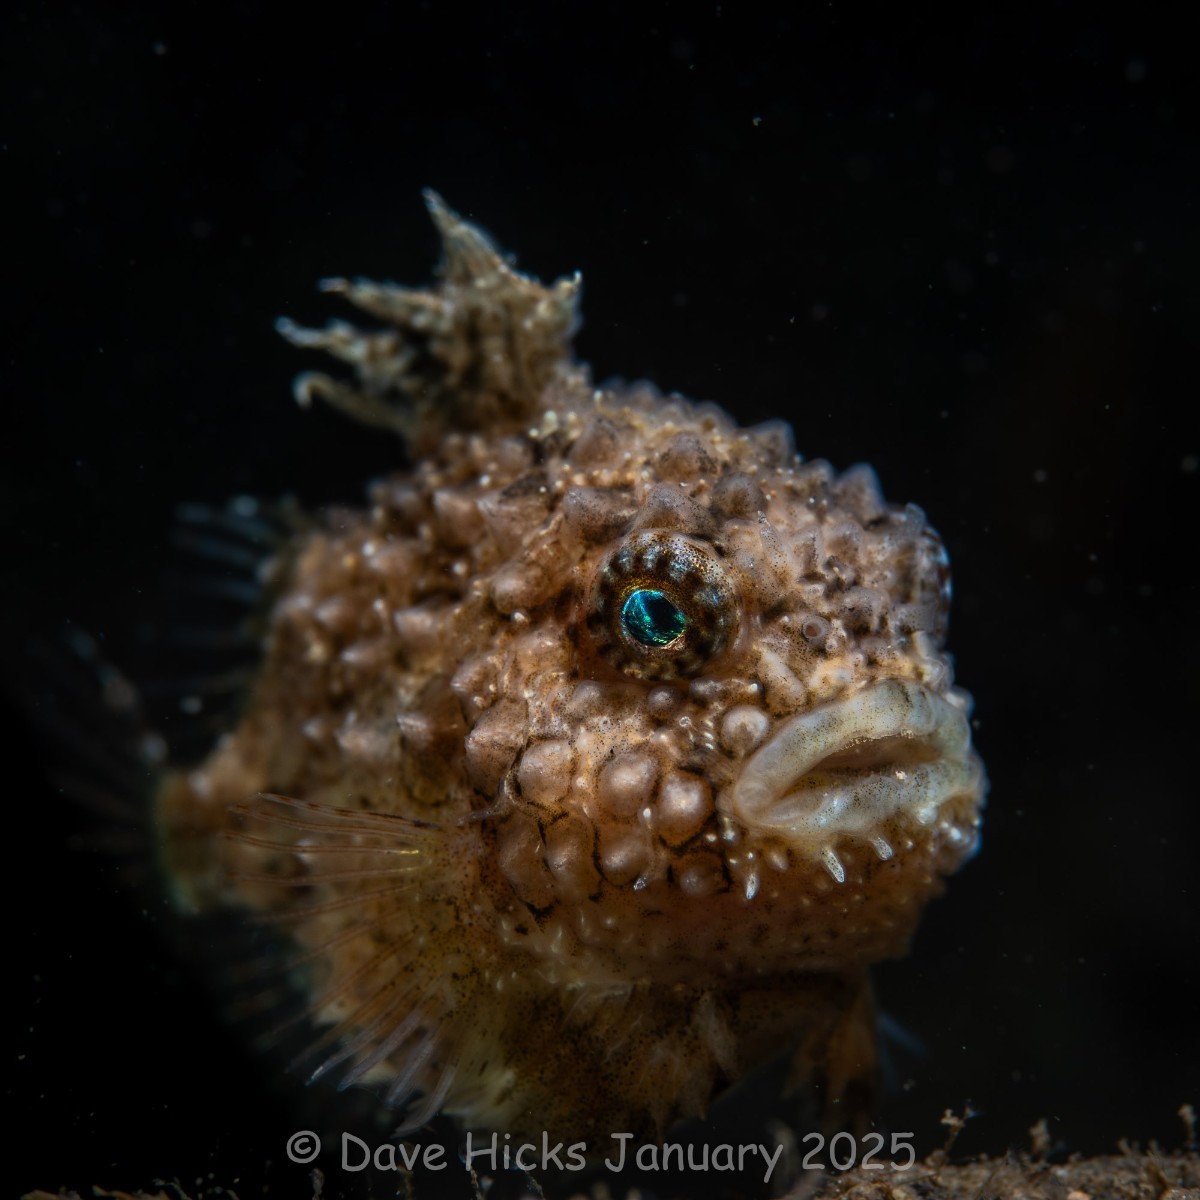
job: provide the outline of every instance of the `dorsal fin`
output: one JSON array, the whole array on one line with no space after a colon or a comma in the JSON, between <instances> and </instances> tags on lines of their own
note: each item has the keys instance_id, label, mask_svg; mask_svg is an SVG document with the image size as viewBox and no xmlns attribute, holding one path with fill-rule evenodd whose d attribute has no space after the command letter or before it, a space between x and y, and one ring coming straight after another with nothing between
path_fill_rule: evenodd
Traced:
<instances>
[{"instance_id":1,"label":"dorsal fin","mask_svg":"<svg viewBox=\"0 0 1200 1200\"><path fill-rule=\"evenodd\" d=\"M428 452L449 429L486 429L497 434L522 429L546 406L546 391L557 380L584 375L570 355L570 340L577 327L581 276L577 273L548 287L516 271L481 230L458 217L433 191L425 191L425 200L441 238L444 255L435 289L413 289L365 280L326 279L321 286L385 323L384 329L370 332L333 320L322 330L303 329L286 317L277 322L277 330L296 346L322 349L354 367L353 383L318 372L305 373L296 379L295 396L303 406L318 398L358 420L399 433L417 455Z\"/></svg>"}]
</instances>

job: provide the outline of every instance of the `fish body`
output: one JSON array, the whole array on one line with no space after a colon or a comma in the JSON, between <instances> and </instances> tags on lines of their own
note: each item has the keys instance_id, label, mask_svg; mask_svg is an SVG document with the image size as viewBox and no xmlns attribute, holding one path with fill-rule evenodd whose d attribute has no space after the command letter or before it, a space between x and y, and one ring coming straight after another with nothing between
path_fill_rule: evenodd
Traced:
<instances>
[{"instance_id":1,"label":"fish body","mask_svg":"<svg viewBox=\"0 0 1200 1200\"><path fill-rule=\"evenodd\" d=\"M943 643L949 595L947 556L920 509L886 504L871 469L800 460L782 422L745 430L719 409L638 385L596 387L568 350L580 295L577 276L547 288L513 270L481 233L429 197L446 255L434 290L334 280L324 285L373 317L378 329L280 327L292 341L340 357L353 377L301 376L296 390L401 436L413 465L373 485L364 509L335 509L288 539L273 558L263 666L238 723L200 764L165 776L154 809L165 870L181 906L193 911L240 908L286 932L298 951L292 972L315 1030L311 1072L374 1087L414 1127L443 1110L470 1128L605 1143L615 1130L652 1140L784 1047L794 1048L793 1082L817 1087L829 1106L868 1086L875 1060L866 968L905 951L924 904L976 848L985 781L970 741L969 697L955 686Z\"/></svg>"}]
</instances>

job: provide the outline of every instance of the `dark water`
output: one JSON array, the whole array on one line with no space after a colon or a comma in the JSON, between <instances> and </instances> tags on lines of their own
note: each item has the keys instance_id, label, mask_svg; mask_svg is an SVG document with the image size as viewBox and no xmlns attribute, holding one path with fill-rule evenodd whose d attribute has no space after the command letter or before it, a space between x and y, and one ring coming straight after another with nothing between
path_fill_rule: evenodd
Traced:
<instances>
[{"instance_id":1,"label":"dark water","mask_svg":"<svg viewBox=\"0 0 1200 1200\"><path fill-rule=\"evenodd\" d=\"M136 631L155 618L175 503L290 490L308 502L357 501L365 481L400 462L390 439L291 404L289 378L304 363L271 332L276 314L320 322L331 310L312 285L329 273L426 280L436 248L418 194L432 185L543 278L583 269L585 325L576 346L601 379L618 374L721 403L746 422L785 416L805 455L874 463L890 499L921 503L947 538L957 581L952 636L960 680L977 696L978 742L993 781L982 852L926 915L911 957L877 972L881 1004L926 1050L901 1056L884 1119L925 1153L942 1142L942 1110L977 1109L958 1148L1002 1153L1043 1116L1060 1148L1101 1153L1122 1136L1179 1144L1178 1106L1200 1098L1197 1010L1197 514L1198 145L1195 73L1178 33L1135 11L1110 21L1060 7L987 10L947 26L826 5L802 17L738 16L730 6L599 6L572 19L516 8L372 5L284 23L258 8L52 7L4 18L6 271L3 591L12 643L71 618L100 635L113 658L153 673ZM133 912L114 870L63 849L79 815L44 783L15 712L4 827L15 875L6 924L14 946L8 1186L144 1187L160 1176L307 1197L307 1171L285 1160L293 1083L271 1083L213 1015L201 981L164 948L158 912ZM327 1195L349 1185L330 1165Z\"/></svg>"}]
</instances>

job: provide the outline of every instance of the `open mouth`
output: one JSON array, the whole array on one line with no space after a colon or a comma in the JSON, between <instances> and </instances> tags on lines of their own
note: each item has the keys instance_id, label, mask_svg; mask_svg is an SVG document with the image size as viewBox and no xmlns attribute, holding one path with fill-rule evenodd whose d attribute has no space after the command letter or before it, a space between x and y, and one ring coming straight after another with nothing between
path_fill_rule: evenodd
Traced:
<instances>
[{"instance_id":1,"label":"open mouth","mask_svg":"<svg viewBox=\"0 0 1200 1200\"><path fill-rule=\"evenodd\" d=\"M835 701L786 721L746 764L730 795L729 812L750 828L779 835L807 847L820 858L841 834L871 839L883 857L891 853L878 832L904 813L921 826L933 825L945 803L959 796L975 799L983 788L981 767L970 747L970 732L965 710L917 683L892 679L873 685L844 700Z\"/></svg>"}]
</instances>

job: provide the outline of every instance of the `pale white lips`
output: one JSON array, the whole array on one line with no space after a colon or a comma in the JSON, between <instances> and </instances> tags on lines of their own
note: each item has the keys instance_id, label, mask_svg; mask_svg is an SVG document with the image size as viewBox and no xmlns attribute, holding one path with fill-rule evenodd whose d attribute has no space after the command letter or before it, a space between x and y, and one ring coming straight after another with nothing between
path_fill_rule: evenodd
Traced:
<instances>
[{"instance_id":1,"label":"pale white lips","mask_svg":"<svg viewBox=\"0 0 1200 1200\"><path fill-rule=\"evenodd\" d=\"M970 748L970 731L964 709L914 682L892 679L870 686L844 700L834 701L786 721L748 761L727 799L727 811L751 829L776 834L829 859L832 844L840 834L870 838L883 858L892 852L878 832L904 811L920 825L933 825L944 802L958 795L979 796L983 785L980 764Z\"/></svg>"}]
</instances>

